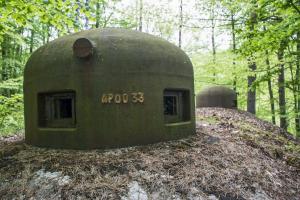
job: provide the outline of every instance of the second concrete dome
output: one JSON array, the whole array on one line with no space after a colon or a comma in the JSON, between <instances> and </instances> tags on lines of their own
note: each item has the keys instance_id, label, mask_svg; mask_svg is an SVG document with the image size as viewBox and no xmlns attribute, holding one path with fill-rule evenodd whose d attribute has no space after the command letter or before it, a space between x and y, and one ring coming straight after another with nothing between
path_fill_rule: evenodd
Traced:
<instances>
[{"instance_id":1,"label":"second concrete dome","mask_svg":"<svg viewBox=\"0 0 300 200\"><path fill-rule=\"evenodd\" d=\"M235 91L229 88L222 86L213 86L204 89L197 95L196 100L196 106L197 108L202 107L214 107L233 108L237 108L237 95Z\"/></svg>"}]
</instances>

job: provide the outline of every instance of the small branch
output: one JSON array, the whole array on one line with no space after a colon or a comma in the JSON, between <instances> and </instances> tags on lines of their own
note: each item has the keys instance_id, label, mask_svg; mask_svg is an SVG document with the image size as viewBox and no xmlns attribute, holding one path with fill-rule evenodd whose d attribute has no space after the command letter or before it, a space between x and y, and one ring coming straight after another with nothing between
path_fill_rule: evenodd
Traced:
<instances>
[{"instance_id":1,"label":"small branch","mask_svg":"<svg viewBox=\"0 0 300 200\"><path fill-rule=\"evenodd\" d=\"M293 0L290 0L288 1L293 8L298 12L299 15L300 13L300 9L294 4Z\"/></svg>"}]
</instances>

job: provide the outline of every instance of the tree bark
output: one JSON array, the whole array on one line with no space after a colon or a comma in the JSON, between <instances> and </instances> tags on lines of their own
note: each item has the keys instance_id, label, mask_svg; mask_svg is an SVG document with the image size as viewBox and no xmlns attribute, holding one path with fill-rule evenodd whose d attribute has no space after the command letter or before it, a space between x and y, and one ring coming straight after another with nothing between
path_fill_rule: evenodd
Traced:
<instances>
[{"instance_id":1,"label":"tree bark","mask_svg":"<svg viewBox=\"0 0 300 200\"><path fill-rule=\"evenodd\" d=\"M287 130L288 126L286 114L286 107L285 88L285 72L283 60L284 52L284 45L285 44L281 43L277 53L277 57L279 62L278 66L279 70L278 79L278 87L279 101L280 119L280 127L286 130Z\"/></svg>"},{"instance_id":2,"label":"tree bark","mask_svg":"<svg viewBox=\"0 0 300 200\"><path fill-rule=\"evenodd\" d=\"M257 67L256 64L255 60L251 54L250 58L248 58L248 67L251 74L249 75L248 76L248 85L247 104L247 111L253 114L256 114L256 89L253 85L253 84L256 80L256 74L252 74L255 73ZM253 32L255 31L255 25L257 22L257 14L255 11L251 13L250 20L250 31ZM252 36L250 36L249 40L253 39L252 38ZM257 6L255 2L255 7L257 7Z\"/></svg>"},{"instance_id":3,"label":"tree bark","mask_svg":"<svg viewBox=\"0 0 300 200\"><path fill-rule=\"evenodd\" d=\"M181 48L182 42L182 34L183 18L183 4L182 0L180 0L180 3L179 8L180 12L179 27L179 36L178 40L179 38L178 44L179 48Z\"/></svg>"},{"instance_id":4,"label":"tree bark","mask_svg":"<svg viewBox=\"0 0 300 200\"><path fill-rule=\"evenodd\" d=\"M100 0L98 0L96 4L96 22L95 27L98 28L99 28L100 24Z\"/></svg>"},{"instance_id":5,"label":"tree bark","mask_svg":"<svg viewBox=\"0 0 300 200\"><path fill-rule=\"evenodd\" d=\"M256 114L256 89L257 88L253 87L253 83L254 83L256 79L256 75L251 74L251 75L248 76L248 85L247 102L247 111L253 114ZM251 73L255 71L257 67L255 61L251 60L249 60L249 66L248 66Z\"/></svg>"},{"instance_id":6,"label":"tree bark","mask_svg":"<svg viewBox=\"0 0 300 200\"><path fill-rule=\"evenodd\" d=\"M138 29L141 33L143 28L142 22L143 20L143 14L142 16L143 12L143 0L140 0L139 3L139 29Z\"/></svg>"},{"instance_id":7,"label":"tree bark","mask_svg":"<svg viewBox=\"0 0 300 200\"><path fill-rule=\"evenodd\" d=\"M34 42L34 34L35 36L34 30L31 30L30 41L29 53L31 54L33 52Z\"/></svg>"},{"instance_id":8,"label":"tree bark","mask_svg":"<svg viewBox=\"0 0 300 200\"><path fill-rule=\"evenodd\" d=\"M8 67L7 58L9 53L8 52L8 39L7 35L4 35L3 38L3 40L1 44L1 53L2 63L1 80L4 81L8 79Z\"/></svg>"},{"instance_id":9,"label":"tree bark","mask_svg":"<svg viewBox=\"0 0 300 200\"><path fill-rule=\"evenodd\" d=\"M211 23L212 26L211 33L212 49L213 58L213 62L215 65L216 61L216 52L215 37L215 24L213 19L212 18Z\"/></svg>"},{"instance_id":10,"label":"tree bark","mask_svg":"<svg viewBox=\"0 0 300 200\"><path fill-rule=\"evenodd\" d=\"M211 3L211 11L210 15L211 14L210 18L211 22L211 42L212 48L213 64L213 70L212 68L213 74L213 82L215 82L216 72L215 73L216 57L216 52L215 35L215 1L213 0Z\"/></svg>"},{"instance_id":11,"label":"tree bark","mask_svg":"<svg viewBox=\"0 0 300 200\"><path fill-rule=\"evenodd\" d=\"M231 13L231 24L232 40L232 47L233 57L234 55L232 63L233 65L233 74L234 72L233 77L234 75L233 80L233 89L236 93L237 91L237 82L236 71L235 73L236 69L236 64L235 60L236 50L236 44L235 27L235 23L234 14L232 10Z\"/></svg>"},{"instance_id":12,"label":"tree bark","mask_svg":"<svg viewBox=\"0 0 300 200\"><path fill-rule=\"evenodd\" d=\"M79 29L80 27L80 20L79 22L80 14L81 5L80 1L78 1L74 4L77 4L78 7L76 8L75 19L75 27Z\"/></svg>"},{"instance_id":13,"label":"tree bark","mask_svg":"<svg viewBox=\"0 0 300 200\"><path fill-rule=\"evenodd\" d=\"M85 29L88 29L89 27L89 20L87 16L85 18ZM89 11L90 7L89 6L89 0L86 0L85 3L85 7L86 11Z\"/></svg>"},{"instance_id":14,"label":"tree bark","mask_svg":"<svg viewBox=\"0 0 300 200\"><path fill-rule=\"evenodd\" d=\"M23 61L22 60L22 45L21 45L16 42L15 44L16 44L15 54L14 55L14 59L19 62ZM23 36L24 29L23 28L19 28L18 31L18 35Z\"/></svg>"},{"instance_id":15,"label":"tree bark","mask_svg":"<svg viewBox=\"0 0 300 200\"><path fill-rule=\"evenodd\" d=\"M289 67L291 76L291 82L293 83L290 89L292 89L293 95L294 105L295 121L295 125L296 134L297 136L298 123L297 125L298 121L297 117L298 113L298 104L297 97L298 99L297 92L297 86L296 82L297 76L297 68L296 71L296 79L294 76L293 67L292 63L289 63Z\"/></svg>"},{"instance_id":16,"label":"tree bark","mask_svg":"<svg viewBox=\"0 0 300 200\"><path fill-rule=\"evenodd\" d=\"M298 32L297 35L297 42L296 51L297 55L296 60L296 81L295 79L296 85L296 95L297 103L296 109L297 107L295 120L296 132L296 136L299 137L300 137L300 32Z\"/></svg>"},{"instance_id":17,"label":"tree bark","mask_svg":"<svg viewBox=\"0 0 300 200\"><path fill-rule=\"evenodd\" d=\"M268 77L267 81L268 85L268 89L270 102L270 105L272 117L272 123L275 124L276 124L275 108L274 97L273 91L272 88L272 84L270 70L271 66L270 68L269 54L267 50L265 52L266 56L266 60L265 60L267 68L268 73Z\"/></svg>"}]
</instances>

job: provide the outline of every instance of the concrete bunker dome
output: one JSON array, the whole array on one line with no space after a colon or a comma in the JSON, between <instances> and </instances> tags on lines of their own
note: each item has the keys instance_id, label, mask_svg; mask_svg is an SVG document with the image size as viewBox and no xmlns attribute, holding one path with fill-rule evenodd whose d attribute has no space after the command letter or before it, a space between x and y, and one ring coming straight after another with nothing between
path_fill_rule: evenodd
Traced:
<instances>
[{"instance_id":1,"label":"concrete bunker dome","mask_svg":"<svg viewBox=\"0 0 300 200\"><path fill-rule=\"evenodd\" d=\"M232 108L237 108L237 95L235 91L227 87L221 86L212 86L204 89L197 94L196 99L196 106L197 108L204 107L213 107Z\"/></svg>"},{"instance_id":2,"label":"concrete bunker dome","mask_svg":"<svg viewBox=\"0 0 300 200\"><path fill-rule=\"evenodd\" d=\"M180 49L174 45L160 38L144 33L129 30L108 28L110 29L95 29L81 32L59 38L43 46L33 53L26 65L24 75L25 139L28 144L47 147L82 149L120 147L152 143L180 138L195 133L194 91L193 68L188 56Z\"/></svg>"}]
</instances>

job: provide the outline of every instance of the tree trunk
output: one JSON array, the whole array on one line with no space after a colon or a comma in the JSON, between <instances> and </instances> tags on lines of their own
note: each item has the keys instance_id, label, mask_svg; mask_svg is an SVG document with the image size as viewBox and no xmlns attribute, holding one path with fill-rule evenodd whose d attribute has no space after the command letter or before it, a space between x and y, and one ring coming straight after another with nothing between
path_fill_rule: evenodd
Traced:
<instances>
[{"instance_id":1,"label":"tree trunk","mask_svg":"<svg viewBox=\"0 0 300 200\"><path fill-rule=\"evenodd\" d=\"M100 0L98 0L96 4L96 22L95 27L98 28L99 28L100 24Z\"/></svg>"},{"instance_id":2,"label":"tree trunk","mask_svg":"<svg viewBox=\"0 0 300 200\"><path fill-rule=\"evenodd\" d=\"M85 18L85 29L88 29L89 27L89 20L87 16ZM85 7L86 11L89 11L90 7L89 6L89 0L86 0L85 3Z\"/></svg>"},{"instance_id":3,"label":"tree trunk","mask_svg":"<svg viewBox=\"0 0 300 200\"><path fill-rule=\"evenodd\" d=\"M232 40L232 47L233 57L234 55L232 63L233 65L233 89L236 93L237 91L237 82L236 71L235 73L236 69L236 64L235 60L236 50L236 44L235 27L235 23L233 11L231 11L231 24Z\"/></svg>"},{"instance_id":4,"label":"tree trunk","mask_svg":"<svg viewBox=\"0 0 300 200\"><path fill-rule=\"evenodd\" d=\"M11 53L12 49L11 42L9 36L5 34L3 37L3 39L1 45L1 49L2 65L1 76L1 80L4 81L8 80L11 76L11 72L9 60L11 59L9 58L13 58ZM5 96L10 97L10 90L8 89L3 89L0 93Z\"/></svg>"},{"instance_id":5,"label":"tree trunk","mask_svg":"<svg viewBox=\"0 0 300 200\"><path fill-rule=\"evenodd\" d=\"M247 111L253 114L256 114L256 89L257 88L253 87L253 83L254 83L256 79L256 75L251 74L251 75L248 76L248 85L247 102ZM251 73L256 71L256 67L257 69L255 61L250 60L249 62L249 66L248 66Z\"/></svg>"},{"instance_id":6,"label":"tree trunk","mask_svg":"<svg viewBox=\"0 0 300 200\"><path fill-rule=\"evenodd\" d=\"M295 120L296 132L296 136L299 137L300 137L300 32L298 32L297 35L297 45L296 50L297 54L296 61L296 88L295 86L296 90L297 107Z\"/></svg>"},{"instance_id":7,"label":"tree trunk","mask_svg":"<svg viewBox=\"0 0 300 200\"><path fill-rule=\"evenodd\" d=\"M31 54L33 52L34 42L34 33L35 35L34 30L31 30L30 42L29 53Z\"/></svg>"},{"instance_id":8,"label":"tree trunk","mask_svg":"<svg viewBox=\"0 0 300 200\"><path fill-rule=\"evenodd\" d=\"M280 44L279 51L278 49L277 56L279 63L278 68L279 66L278 84L279 103L280 117L280 127L286 130L288 126L286 114L286 107L285 88L285 72L283 60L284 52L284 45L282 44Z\"/></svg>"},{"instance_id":9,"label":"tree trunk","mask_svg":"<svg viewBox=\"0 0 300 200\"><path fill-rule=\"evenodd\" d=\"M179 48L181 48L182 40L182 33L183 19L183 5L182 0L180 0L180 7L179 5L180 13L179 28L179 39L178 44Z\"/></svg>"},{"instance_id":10,"label":"tree trunk","mask_svg":"<svg viewBox=\"0 0 300 200\"><path fill-rule=\"evenodd\" d=\"M268 85L268 89L270 102L270 105L272 117L272 123L275 124L276 124L275 108L274 97L273 91L272 88L272 84L270 70L271 67L270 66L269 55L267 49L265 52L266 56L266 60L265 60L267 68L268 73L268 77L267 81Z\"/></svg>"},{"instance_id":11,"label":"tree trunk","mask_svg":"<svg viewBox=\"0 0 300 200\"><path fill-rule=\"evenodd\" d=\"M80 1L78 1L74 4L77 4L78 7L76 8L75 19L75 24L74 22L75 28L79 28L78 29L81 27L80 23L81 25L79 18L80 20L80 13L81 5Z\"/></svg>"},{"instance_id":12,"label":"tree trunk","mask_svg":"<svg viewBox=\"0 0 300 200\"><path fill-rule=\"evenodd\" d=\"M216 53L215 38L215 27L214 20L211 20L212 29L211 32L212 36L211 34L212 47L213 61L214 65L216 62Z\"/></svg>"},{"instance_id":13,"label":"tree trunk","mask_svg":"<svg viewBox=\"0 0 300 200\"><path fill-rule=\"evenodd\" d=\"M7 63L8 57L8 53L9 55L8 50L9 47L8 43L8 39L7 35L4 35L3 38L3 40L1 44L1 53L2 63L1 80L4 81L8 79L8 61Z\"/></svg>"},{"instance_id":14,"label":"tree trunk","mask_svg":"<svg viewBox=\"0 0 300 200\"><path fill-rule=\"evenodd\" d=\"M256 79L256 74L254 74L257 67L256 64L255 60L251 54L249 59L248 57L248 67L251 74L249 75L248 76L248 85L247 104L247 111L253 114L256 114L256 89L253 85ZM250 20L250 29L253 33L255 30L255 25L257 22L257 14L255 11L251 13ZM252 36L250 36L249 40L253 39L252 38ZM257 7L256 1L254 6Z\"/></svg>"},{"instance_id":15,"label":"tree trunk","mask_svg":"<svg viewBox=\"0 0 300 200\"><path fill-rule=\"evenodd\" d=\"M143 26L142 28L143 14L142 16L143 12L143 0L140 0L139 3L140 4L139 7L139 31L142 32Z\"/></svg>"},{"instance_id":16,"label":"tree trunk","mask_svg":"<svg viewBox=\"0 0 300 200\"><path fill-rule=\"evenodd\" d=\"M211 21L212 30L211 28L211 36L212 46L213 62L215 65L216 61L216 52L215 37L215 23L213 18Z\"/></svg>"},{"instance_id":17,"label":"tree trunk","mask_svg":"<svg viewBox=\"0 0 300 200\"><path fill-rule=\"evenodd\" d=\"M212 1L211 7L211 11L210 15L211 14L210 18L211 22L211 42L212 48L213 64L212 70L213 72L213 82L215 82L216 72L215 73L216 57L216 52L215 35L215 1Z\"/></svg>"},{"instance_id":18,"label":"tree trunk","mask_svg":"<svg viewBox=\"0 0 300 200\"><path fill-rule=\"evenodd\" d=\"M21 64L19 63L21 63L23 58L22 57L22 45L16 42L16 47L14 57L15 62L15 66L17 66L15 70L16 72L15 71L16 76L20 76L21 75L20 72L21 71L23 70L18 70L21 68ZM19 28L18 33L21 36L23 36L24 29L23 28Z\"/></svg>"},{"instance_id":19,"label":"tree trunk","mask_svg":"<svg viewBox=\"0 0 300 200\"><path fill-rule=\"evenodd\" d=\"M291 82L293 83L291 87L293 94L294 105L295 121L295 126L296 134L297 136L297 131L299 127L298 126L298 121L297 117L298 113L298 104L297 97L298 99L297 90L297 86L296 82L297 76L297 66L296 69L296 79L294 78L293 67L292 63L289 63L289 67L291 76Z\"/></svg>"}]
</instances>

